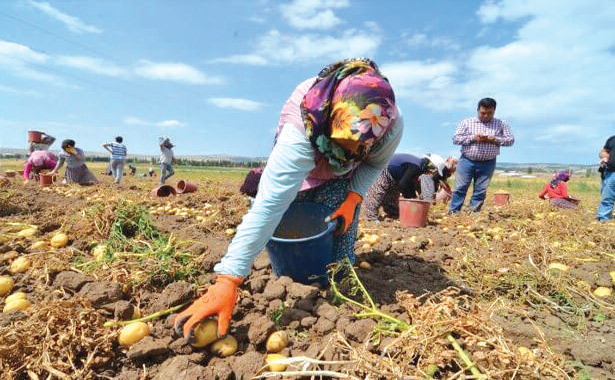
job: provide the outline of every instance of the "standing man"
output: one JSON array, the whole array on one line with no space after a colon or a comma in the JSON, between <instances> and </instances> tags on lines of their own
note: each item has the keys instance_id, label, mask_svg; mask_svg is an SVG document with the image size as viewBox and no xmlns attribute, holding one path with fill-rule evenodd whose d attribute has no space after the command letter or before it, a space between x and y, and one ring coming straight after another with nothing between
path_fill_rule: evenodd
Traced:
<instances>
[{"instance_id":1,"label":"standing man","mask_svg":"<svg viewBox=\"0 0 615 380\"><path fill-rule=\"evenodd\" d=\"M114 183L119 184L123 176L123 171L127 153L127 148L123 143L123 139L120 135L115 138L115 142L106 143L101 146L108 151L111 155L111 160L110 160L112 175L115 179Z\"/></svg>"},{"instance_id":2,"label":"standing man","mask_svg":"<svg viewBox=\"0 0 615 380\"><path fill-rule=\"evenodd\" d=\"M174 174L173 164L176 160L172 149L174 146L168 137L161 137L159 140L160 145L161 153L159 161L161 170L160 184L164 184L166 180Z\"/></svg>"},{"instance_id":3,"label":"standing man","mask_svg":"<svg viewBox=\"0 0 615 380\"><path fill-rule=\"evenodd\" d=\"M450 207L450 213L458 213L463 205L470 183L474 181L472 197L468 207L471 212L479 212L485 200L487 188L495 169L497 156L500 152L500 146L512 146L514 142L514 137L507 123L494 117L497 102L491 98L484 98L478 102L478 116L463 120L458 126L453 137L453 143L461 146L461 157L457 166L455 186Z\"/></svg>"},{"instance_id":4,"label":"standing man","mask_svg":"<svg viewBox=\"0 0 615 380\"><path fill-rule=\"evenodd\" d=\"M600 153L601 172L602 179L601 190L601 199L598 207L596 216L597 220L603 222L612 219L613 208L615 200L615 154L610 153L615 151L615 134L607 139Z\"/></svg>"}]
</instances>

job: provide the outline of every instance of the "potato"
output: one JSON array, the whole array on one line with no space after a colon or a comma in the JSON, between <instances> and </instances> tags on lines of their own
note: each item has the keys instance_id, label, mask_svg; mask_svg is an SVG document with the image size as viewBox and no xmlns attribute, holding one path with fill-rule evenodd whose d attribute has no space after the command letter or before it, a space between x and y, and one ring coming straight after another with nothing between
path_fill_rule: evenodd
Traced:
<instances>
[{"instance_id":1,"label":"potato","mask_svg":"<svg viewBox=\"0 0 615 380\"><path fill-rule=\"evenodd\" d=\"M16 299L6 303L4 307L3 312L7 312L13 310L24 310L28 309L31 305L30 301L26 299Z\"/></svg>"},{"instance_id":2,"label":"potato","mask_svg":"<svg viewBox=\"0 0 615 380\"><path fill-rule=\"evenodd\" d=\"M5 303L9 303L15 301L13 300L22 299L26 299L27 297L26 293L18 291L12 294L5 299Z\"/></svg>"},{"instance_id":3,"label":"potato","mask_svg":"<svg viewBox=\"0 0 615 380\"><path fill-rule=\"evenodd\" d=\"M217 321L210 319L198 323L194 329L195 341L192 346L199 348L204 347L217 340Z\"/></svg>"},{"instance_id":4,"label":"potato","mask_svg":"<svg viewBox=\"0 0 615 380\"><path fill-rule=\"evenodd\" d=\"M569 267L567 265L559 263L552 263L547 267L551 270L553 269L558 270L563 272L567 272L569 271Z\"/></svg>"},{"instance_id":5,"label":"potato","mask_svg":"<svg viewBox=\"0 0 615 380\"><path fill-rule=\"evenodd\" d=\"M361 247L362 249L367 250L371 249L372 246L368 243L364 243Z\"/></svg>"},{"instance_id":6,"label":"potato","mask_svg":"<svg viewBox=\"0 0 615 380\"><path fill-rule=\"evenodd\" d=\"M286 356L279 354L268 354L265 358L265 362L268 366L270 371L273 372L282 372L286 370L287 366L286 364L277 363L273 363L273 362L287 358Z\"/></svg>"},{"instance_id":7,"label":"potato","mask_svg":"<svg viewBox=\"0 0 615 380\"><path fill-rule=\"evenodd\" d=\"M7 276L0 276L0 296L3 296L9 293L12 289L14 285L14 282L12 278Z\"/></svg>"},{"instance_id":8,"label":"potato","mask_svg":"<svg viewBox=\"0 0 615 380\"><path fill-rule=\"evenodd\" d=\"M380 236L375 234L371 235L367 235L365 239L366 242L371 245L374 245L378 243L380 239Z\"/></svg>"},{"instance_id":9,"label":"potato","mask_svg":"<svg viewBox=\"0 0 615 380\"><path fill-rule=\"evenodd\" d=\"M34 236L37 232L37 229L35 228L26 228L28 229L21 230L18 234L18 236L22 237L26 237L26 238Z\"/></svg>"},{"instance_id":10,"label":"potato","mask_svg":"<svg viewBox=\"0 0 615 380\"><path fill-rule=\"evenodd\" d=\"M527 347L521 346L517 348L517 352L521 359L527 363L527 364L531 364L534 362L535 356L533 352L529 349Z\"/></svg>"},{"instance_id":11,"label":"potato","mask_svg":"<svg viewBox=\"0 0 615 380\"><path fill-rule=\"evenodd\" d=\"M211 351L216 355L222 357L226 357L231 355L235 353L237 349L238 344L235 338L231 335L227 335L226 337L216 341L211 345Z\"/></svg>"},{"instance_id":12,"label":"potato","mask_svg":"<svg viewBox=\"0 0 615 380\"><path fill-rule=\"evenodd\" d=\"M31 262L28 258L24 256L21 256L17 258L11 263L9 270L12 273L22 273L26 271L30 268L31 264Z\"/></svg>"},{"instance_id":13,"label":"potato","mask_svg":"<svg viewBox=\"0 0 615 380\"><path fill-rule=\"evenodd\" d=\"M229 228L225 230L225 235L228 236L233 236L236 232L237 231L233 228Z\"/></svg>"},{"instance_id":14,"label":"potato","mask_svg":"<svg viewBox=\"0 0 615 380\"><path fill-rule=\"evenodd\" d=\"M288 333L285 331L276 331L269 336L266 343L266 347L267 351L273 353L277 353L281 351L287 347L289 339Z\"/></svg>"},{"instance_id":15,"label":"potato","mask_svg":"<svg viewBox=\"0 0 615 380\"><path fill-rule=\"evenodd\" d=\"M135 322L127 325L121 330L119 336L118 340L120 345L124 347L128 347L138 342L146 336L148 336L150 332L149 326L143 322Z\"/></svg>"},{"instance_id":16,"label":"potato","mask_svg":"<svg viewBox=\"0 0 615 380\"><path fill-rule=\"evenodd\" d=\"M99 244L101 245L97 245L92 251L92 253L94 257L97 261L99 261L103 259L106 253L106 250L107 246L103 244Z\"/></svg>"},{"instance_id":17,"label":"potato","mask_svg":"<svg viewBox=\"0 0 615 380\"><path fill-rule=\"evenodd\" d=\"M68 237L66 234L62 233L58 233L53 236L50 242L52 247L56 248L60 248L65 247L68 243Z\"/></svg>"},{"instance_id":18,"label":"potato","mask_svg":"<svg viewBox=\"0 0 615 380\"><path fill-rule=\"evenodd\" d=\"M610 273L609 271L609 274L611 278L612 282L614 282L615 284L615 271L611 271Z\"/></svg>"},{"instance_id":19,"label":"potato","mask_svg":"<svg viewBox=\"0 0 615 380\"><path fill-rule=\"evenodd\" d=\"M612 294L612 290L611 288L603 287L601 286L594 290L593 294L597 297L603 298L604 297L610 296Z\"/></svg>"},{"instance_id":20,"label":"potato","mask_svg":"<svg viewBox=\"0 0 615 380\"><path fill-rule=\"evenodd\" d=\"M33 250L46 249L48 248L48 243L45 241L37 241L31 245L31 249Z\"/></svg>"},{"instance_id":21,"label":"potato","mask_svg":"<svg viewBox=\"0 0 615 380\"><path fill-rule=\"evenodd\" d=\"M371 270L372 266L369 262L365 261L361 261L359 265L360 268L369 270L370 268Z\"/></svg>"}]
</instances>

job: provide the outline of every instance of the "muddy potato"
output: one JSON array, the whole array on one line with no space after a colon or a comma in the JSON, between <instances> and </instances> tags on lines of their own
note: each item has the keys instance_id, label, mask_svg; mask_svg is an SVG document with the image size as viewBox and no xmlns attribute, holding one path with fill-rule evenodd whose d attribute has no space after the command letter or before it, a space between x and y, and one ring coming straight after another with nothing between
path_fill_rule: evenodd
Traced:
<instances>
[{"instance_id":1,"label":"muddy potato","mask_svg":"<svg viewBox=\"0 0 615 380\"><path fill-rule=\"evenodd\" d=\"M268 366L269 370L272 372L283 372L286 370L287 366L286 364L277 363L273 363L273 362L287 358L286 356L279 354L269 354L265 357L265 361Z\"/></svg>"},{"instance_id":2,"label":"muddy potato","mask_svg":"<svg viewBox=\"0 0 615 380\"><path fill-rule=\"evenodd\" d=\"M226 337L216 341L211 345L211 352L220 357L225 357L229 356L233 354L237 351L238 344L235 338L231 335L227 335Z\"/></svg>"},{"instance_id":3,"label":"muddy potato","mask_svg":"<svg viewBox=\"0 0 615 380\"><path fill-rule=\"evenodd\" d=\"M118 340L120 345L124 347L128 347L138 342L146 336L148 336L150 332L149 326L143 322L135 322L127 325L121 330L119 336Z\"/></svg>"},{"instance_id":4,"label":"muddy potato","mask_svg":"<svg viewBox=\"0 0 615 380\"><path fill-rule=\"evenodd\" d=\"M0 276L0 296L3 296L9 293L12 289L14 285L14 282L12 278L7 276Z\"/></svg>"},{"instance_id":5,"label":"muddy potato","mask_svg":"<svg viewBox=\"0 0 615 380\"><path fill-rule=\"evenodd\" d=\"M192 346L199 348L204 347L217 340L217 322L211 319L198 323L194 330L195 340Z\"/></svg>"},{"instance_id":6,"label":"muddy potato","mask_svg":"<svg viewBox=\"0 0 615 380\"><path fill-rule=\"evenodd\" d=\"M288 333L285 331L276 331L269 336L266 343L266 347L267 351L273 353L277 353L281 351L287 347L289 339Z\"/></svg>"},{"instance_id":7,"label":"muddy potato","mask_svg":"<svg viewBox=\"0 0 615 380\"><path fill-rule=\"evenodd\" d=\"M28 309L31 305L30 301L26 299L15 299L10 302L6 302L4 307L3 312L6 312L14 310L24 310Z\"/></svg>"},{"instance_id":8,"label":"muddy potato","mask_svg":"<svg viewBox=\"0 0 615 380\"><path fill-rule=\"evenodd\" d=\"M58 233L53 236L50 242L51 246L55 248L61 248L65 247L68 243L68 236L64 233Z\"/></svg>"},{"instance_id":9,"label":"muddy potato","mask_svg":"<svg viewBox=\"0 0 615 380\"><path fill-rule=\"evenodd\" d=\"M30 268L31 264L31 262L27 257L23 256L16 258L11 264L9 270L12 273L22 273L26 271Z\"/></svg>"}]
</instances>

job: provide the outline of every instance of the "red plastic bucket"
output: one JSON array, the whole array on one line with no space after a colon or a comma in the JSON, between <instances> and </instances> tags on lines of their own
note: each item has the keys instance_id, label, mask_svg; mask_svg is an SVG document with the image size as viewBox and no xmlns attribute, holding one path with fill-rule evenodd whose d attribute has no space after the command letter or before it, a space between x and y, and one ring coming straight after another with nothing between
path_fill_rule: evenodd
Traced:
<instances>
[{"instance_id":1,"label":"red plastic bucket","mask_svg":"<svg viewBox=\"0 0 615 380\"><path fill-rule=\"evenodd\" d=\"M494 204L497 205L506 205L509 203L510 199L510 193L507 193L502 192L498 193L495 193L494 196Z\"/></svg>"},{"instance_id":2,"label":"red plastic bucket","mask_svg":"<svg viewBox=\"0 0 615 380\"><path fill-rule=\"evenodd\" d=\"M149 194L153 197L165 197L176 194L176 191L174 187L165 184L157 187L153 189Z\"/></svg>"},{"instance_id":3,"label":"red plastic bucket","mask_svg":"<svg viewBox=\"0 0 615 380\"><path fill-rule=\"evenodd\" d=\"M6 177L11 178L15 178L16 176L16 172L11 170L9 170L5 172Z\"/></svg>"},{"instance_id":4,"label":"red plastic bucket","mask_svg":"<svg viewBox=\"0 0 615 380\"><path fill-rule=\"evenodd\" d=\"M428 201L413 199L400 198L399 203L399 207L400 223L405 226L412 227L423 227L427 225L429 208L431 203Z\"/></svg>"},{"instance_id":5,"label":"red plastic bucket","mask_svg":"<svg viewBox=\"0 0 615 380\"><path fill-rule=\"evenodd\" d=\"M197 190L197 185L192 183L190 183L184 180L180 180L177 184L176 189L177 193L187 193L196 192Z\"/></svg>"},{"instance_id":6,"label":"red plastic bucket","mask_svg":"<svg viewBox=\"0 0 615 380\"><path fill-rule=\"evenodd\" d=\"M43 133L38 131L28 131L28 142L39 142L43 139L42 138Z\"/></svg>"},{"instance_id":7,"label":"red plastic bucket","mask_svg":"<svg viewBox=\"0 0 615 380\"><path fill-rule=\"evenodd\" d=\"M53 183L54 175L41 173L40 175L39 173L39 183L43 186L48 186L52 184Z\"/></svg>"}]
</instances>

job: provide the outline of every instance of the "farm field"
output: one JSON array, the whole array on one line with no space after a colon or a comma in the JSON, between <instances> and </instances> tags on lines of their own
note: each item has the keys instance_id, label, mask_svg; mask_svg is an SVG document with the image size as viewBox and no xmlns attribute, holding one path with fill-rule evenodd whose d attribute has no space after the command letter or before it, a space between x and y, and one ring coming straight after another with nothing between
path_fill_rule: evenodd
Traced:
<instances>
[{"instance_id":1,"label":"farm field","mask_svg":"<svg viewBox=\"0 0 615 380\"><path fill-rule=\"evenodd\" d=\"M572 177L568 189L582 200L580 211L555 210L536 196L549 177L527 179L495 177L482 213L449 215L442 205L431 208L428 227L406 228L393 219L377 223L361 221L354 269L339 265L332 288L298 284L286 277L276 278L265 253L260 253L242 287L229 332L237 340L237 351L223 358L210 347L195 348L173 334L170 325L174 313L204 291L214 278L212 267L222 256L250 202L238 192L247 169L179 168L170 183L185 179L198 184L198 192L163 198L148 197L156 180L126 176L123 185L112 185L110 178L99 174L106 164L88 164L104 183L89 187L56 184L44 189L36 184L23 185L19 177L0 189L0 277L9 277L15 285L5 294L0 290L0 305L5 308L9 294L24 292L23 310L8 310L0 314L0 380L71 379L120 379L124 380L293 378L356 379L615 379L615 298L611 293L615 283L615 224L594 222L595 207L599 198L599 178ZM265 363L268 337L275 331L285 331L289 343L281 349L285 371L273 373ZM118 338L125 322L141 318L148 326L148 336L131 345L119 345ZM494 207L492 196L498 189L511 192L511 204ZM51 239L60 233L67 234L68 244L55 244L52 248ZM2 169L19 169L18 161L2 161Z\"/></svg>"}]
</instances>

